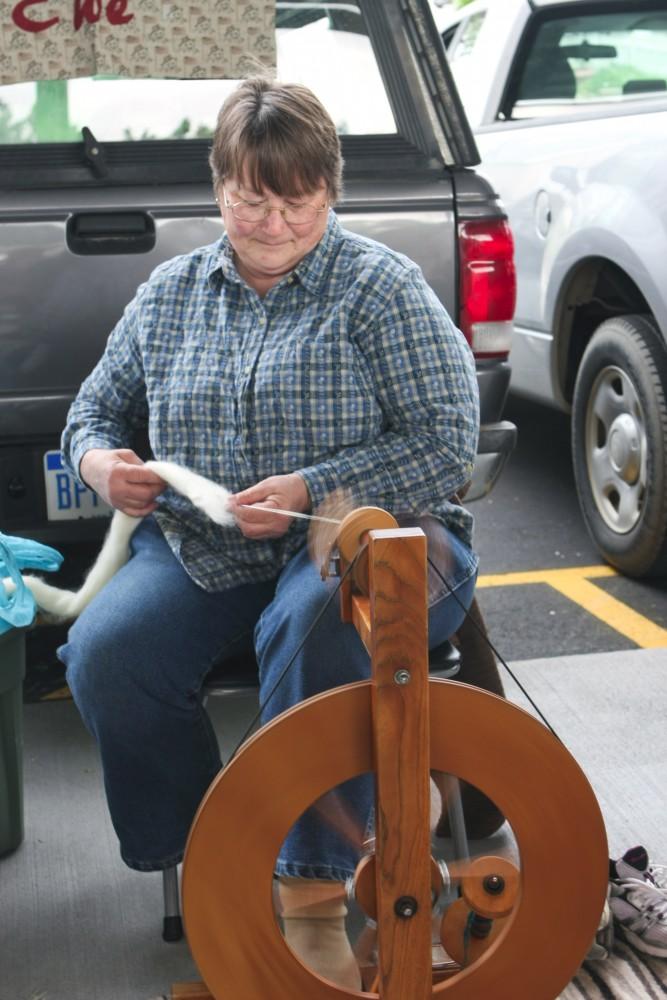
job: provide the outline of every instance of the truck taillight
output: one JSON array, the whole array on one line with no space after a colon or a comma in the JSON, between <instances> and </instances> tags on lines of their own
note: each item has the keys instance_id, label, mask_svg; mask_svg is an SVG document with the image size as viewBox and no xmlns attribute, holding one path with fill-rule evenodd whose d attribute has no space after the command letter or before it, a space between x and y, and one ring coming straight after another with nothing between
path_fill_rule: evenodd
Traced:
<instances>
[{"instance_id":1,"label":"truck taillight","mask_svg":"<svg viewBox=\"0 0 667 1000\"><path fill-rule=\"evenodd\" d=\"M513 238L508 223L503 219L461 222L459 226L460 264L460 309L459 324L477 358L504 357L510 352L512 324L516 300L516 279Z\"/></svg>"}]
</instances>

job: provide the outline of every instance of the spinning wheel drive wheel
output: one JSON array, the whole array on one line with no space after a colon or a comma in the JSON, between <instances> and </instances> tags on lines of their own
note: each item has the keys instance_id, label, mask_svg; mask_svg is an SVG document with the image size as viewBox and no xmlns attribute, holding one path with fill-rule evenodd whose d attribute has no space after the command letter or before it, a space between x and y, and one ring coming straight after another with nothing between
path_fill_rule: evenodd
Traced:
<instances>
[{"instance_id":1,"label":"spinning wheel drive wheel","mask_svg":"<svg viewBox=\"0 0 667 1000\"><path fill-rule=\"evenodd\" d=\"M210 992L216 1000L333 1000L342 996L375 996L383 994L350 992L318 977L301 963L285 943L274 912L272 882L275 859L290 827L315 800L333 787L374 767L371 719L371 682L361 682L319 695L277 718L249 741L208 790L191 830L183 871L183 907L190 949ZM446 996L456 1000L554 1000L576 972L590 944L603 908L607 883L607 851L603 821L595 798L578 764L550 732L529 714L497 697L456 682L430 680L431 768L454 774L476 786L496 803L511 824L521 858L521 878L515 906L487 951L473 963L432 988L432 997Z\"/></svg>"}]
</instances>

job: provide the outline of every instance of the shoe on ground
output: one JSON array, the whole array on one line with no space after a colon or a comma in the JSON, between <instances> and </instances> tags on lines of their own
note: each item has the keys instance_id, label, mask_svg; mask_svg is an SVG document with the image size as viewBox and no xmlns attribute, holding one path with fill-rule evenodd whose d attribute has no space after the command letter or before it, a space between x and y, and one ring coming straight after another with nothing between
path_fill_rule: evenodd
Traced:
<instances>
[{"instance_id":1,"label":"shoe on ground","mask_svg":"<svg viewBox=\"0 0 667 1000\"><path fill-rule=\"evenodd\" d=\"M667 892L664 866L650 866L647 853L643 848L633 848L620 859L610 864L611 879L609 904L617 927L628 941L639 951L654 956L667 958Z\"/></svg>"},{"instance_id":2,"label":"shoe on ground","mask_svg":"<svg viewBox=\"0 0 667 1000\"><path fill-rule=\"evenodd\" d=\"M613 949L614 941L614 924L609 902L609 898L611 891L611 884L608 885L607 897L595 937L591 946L586 956L586 960L591 961L596 961L608 959Z\"/></svg>"},{"instance_id":3,"label":"shoe on ground","mask_svg":"<svg viewBox=\"0 0 667 1000\"><path fill-rule=\"evenodd\" d=\"M610 878L614 880L628 878L640 879L655 886L667 893L667 865L650 864L647 850L642 845L628 849L620 859L610 862Z\"/></svg>"}]
</instances>

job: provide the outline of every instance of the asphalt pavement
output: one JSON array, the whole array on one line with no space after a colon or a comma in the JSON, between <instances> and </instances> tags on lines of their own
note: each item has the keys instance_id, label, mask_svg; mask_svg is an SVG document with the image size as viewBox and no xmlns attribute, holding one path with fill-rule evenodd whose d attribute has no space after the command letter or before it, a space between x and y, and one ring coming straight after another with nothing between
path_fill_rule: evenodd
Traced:
<instances>
[{"instance_id":1,"label":"asphalt pavement","mask_svg":"<svg viewBox=\"0 0 667 1000\"><path fill-rule=\"evenodd\" d=\"M504 416L518 424L518 444L492 494L469 505L475 516L475 546L480 556L479 601L493 642L505 660L519 660L667 646L667 580L636 581L610 571L590 541L578 505L570 458L569 417L557 411L510 396Z\"/></svg>"}]
</instances>

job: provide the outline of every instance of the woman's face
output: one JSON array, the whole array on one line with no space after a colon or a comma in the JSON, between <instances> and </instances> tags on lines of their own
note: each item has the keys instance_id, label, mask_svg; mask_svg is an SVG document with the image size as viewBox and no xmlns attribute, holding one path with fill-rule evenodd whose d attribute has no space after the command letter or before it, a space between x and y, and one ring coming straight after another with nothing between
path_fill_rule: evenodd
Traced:
<instances>
[{"instance_id":1,"label":"woman's face","mask_svg":"<svg viewBox=\"0 0 667 1000\"><path fill-rule=\"evenodd\" d=\"M228 236L236 255L237 268L241 277L259 292L266 291L294 268L319 242L327 226L327 189L324 183L308 194L293 198L284 198L268 189L256 191L242 179L228 178L220 184L217 192L222 216ZM286 222L281 208L297 217L304 212L308 221ZM259 221L247 221L239 216L260 216ZM261 213L267 209L271 210L261 219Z\"/></svg>"}]
</instances>

